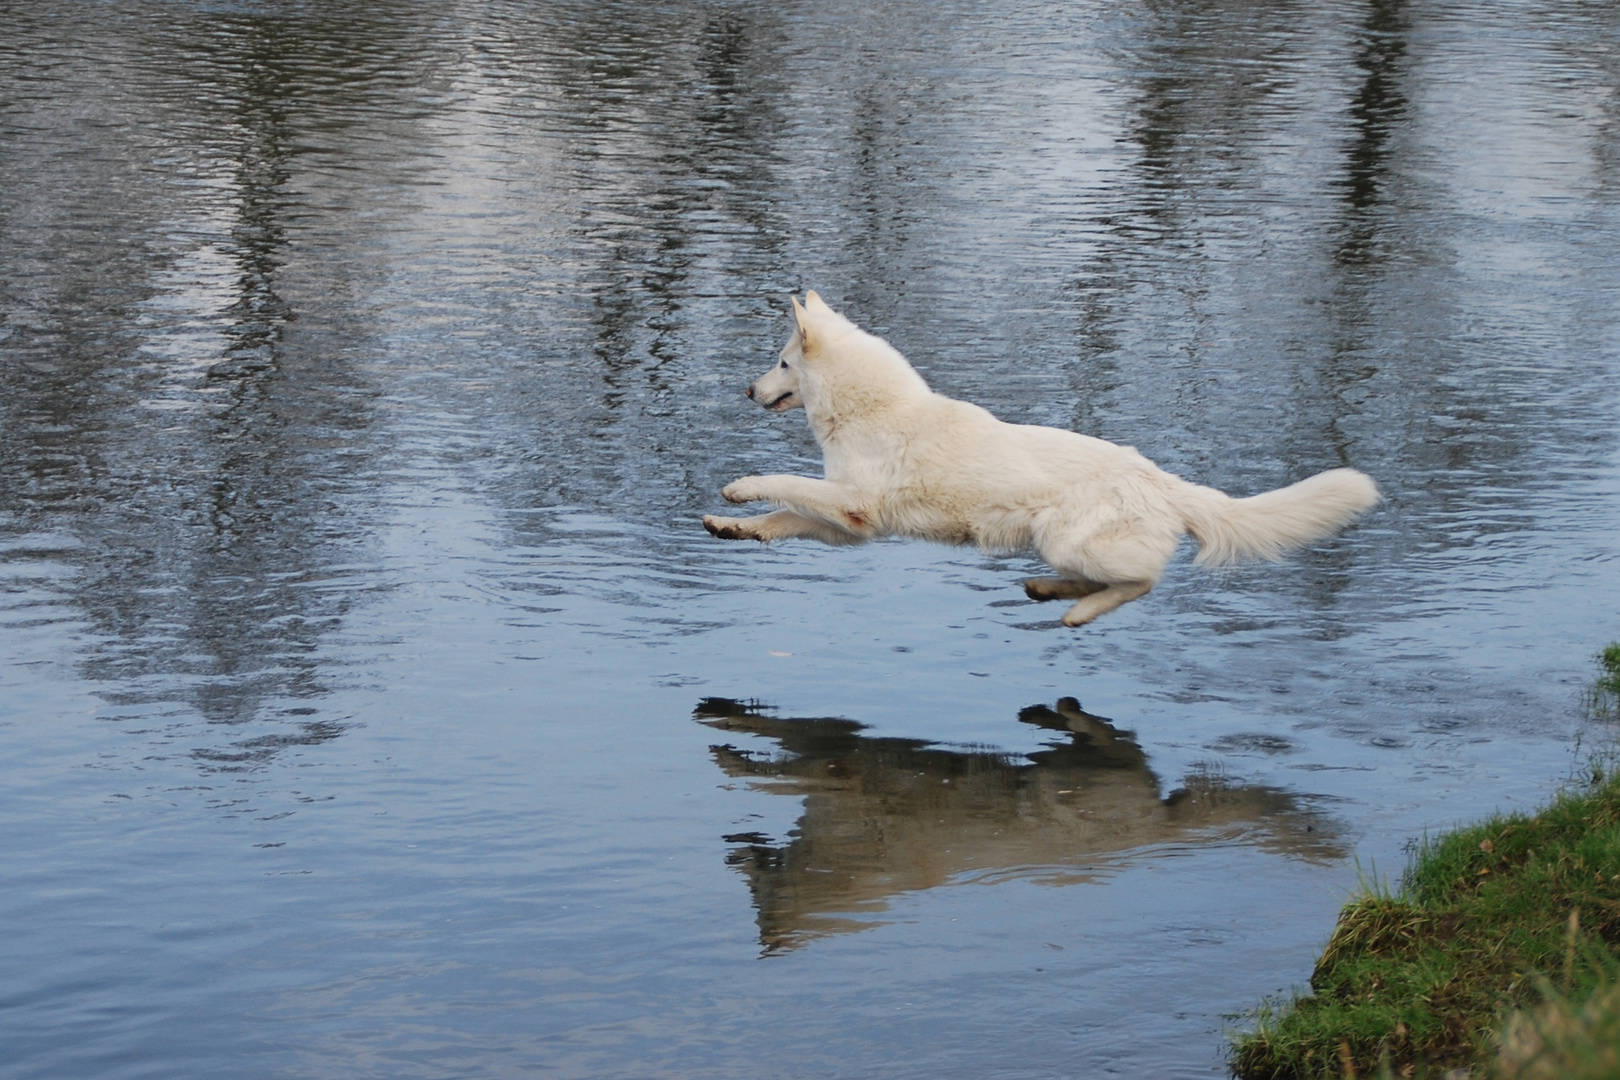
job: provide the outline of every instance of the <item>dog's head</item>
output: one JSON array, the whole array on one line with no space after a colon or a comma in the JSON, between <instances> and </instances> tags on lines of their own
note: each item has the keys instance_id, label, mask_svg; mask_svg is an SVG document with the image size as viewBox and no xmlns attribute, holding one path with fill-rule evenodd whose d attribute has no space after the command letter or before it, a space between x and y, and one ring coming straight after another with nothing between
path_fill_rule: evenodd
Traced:
<instances>
[{"instance_id":1,"label":"dog's head","mask_svg":"<svg viewBox=\"0 0 1620 1080\"><path fill-rule=\"evenodd\" d=\"M772 412L784 412L805 405L800 392L800 377L802 373L803 351L799 333L795 333L791 342L782 350L777 364L746 388L746 396Z\"/></svg>"},{"instance_id":2,"label":"dog's head","mask_svg":"<svg viewBox=\"0 0 1620 1080\"><path fill-rule=\"evenodd\" d=\"M819 439L822 434L817 425L836 415L849 416L910 397L929 394L927 385L901 354L879 338L866 333L832 309L813 291L808 291L803 304L793 297L794 333L781 352L776 365L747 388L747 397L774 413L805 407Z\"/></svg>"},{"instance_id":3,"label":"dog's head","mask_svg":"<svg viewBox=\"0 0 1620 1080\"><path fill-rule=\"evenodd\" d=\"M824 303L815 291L808 291L803 305L792 296L795 330L787 345L781 351L777 364L747 388L746 395L766 409L775 412L783 412L805 406L801 385L806 362L813 359L820 343L839 330L849 328L847 322Z\"/></svg>"}]
</instances>

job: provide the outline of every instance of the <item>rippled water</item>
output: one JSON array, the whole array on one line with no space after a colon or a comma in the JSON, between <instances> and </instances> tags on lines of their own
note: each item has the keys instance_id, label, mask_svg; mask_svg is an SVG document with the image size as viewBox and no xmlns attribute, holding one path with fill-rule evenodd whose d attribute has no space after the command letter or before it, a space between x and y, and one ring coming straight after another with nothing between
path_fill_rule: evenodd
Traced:
<instances>
[{"instance_id":1,"label":"rippled water","mask_svg":"<svg viewBox=\"0 0 1620 1080\"><path fill-rule=\"evenodd\" d=\"M0 947L0 1053L14 1077L1022 1077L1219 1075L1227 1017L1304 980L1357 872L1398 873L1407 839L1489 810L1541 800L1568 773L1593 651L1620 631L1620 8L1598 2L1020 4L162 3L7 4L0 58ZM1243 495L1345 463L1375 475L1389 499L1363 524L1280 567L1204 576L1181 561L1154 594L1077 633L1016 587L1033 564L908 543L849 550L721 544L696 524L732 477L817 467L801 414L767 416L739 394L784 339L787 294L810 287L902 348L936 387L1016 421L1057 424L1135 445L1169 469Z\"/></svg>"}]
</instances>

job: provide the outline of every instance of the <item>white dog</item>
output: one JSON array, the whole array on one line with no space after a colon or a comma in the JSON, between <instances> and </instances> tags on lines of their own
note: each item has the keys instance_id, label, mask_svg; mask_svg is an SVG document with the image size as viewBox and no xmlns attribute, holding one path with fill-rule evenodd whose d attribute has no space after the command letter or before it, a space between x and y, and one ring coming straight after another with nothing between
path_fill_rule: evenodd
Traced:
<instances>
[{"instance_id":1,"label":"white dog","mask_svg":"<svg viewBox=\"0 0 1620 1080\"><path fill-rule=\"evenodd\" d=\"M823 453L825 480L791 475L744 476L721 492L730 503L772 502L780 509L751 518L704 516L703 525L714 537L766 541L805 536L831 544L853 544L884 536L907 536L1007 553L1033 550L1063 576L1023 582L1032 600L1077 599L1062 619L1066 625L1081 626L1148 592L1157 583L1183 535L1191 534L1201 547L1195 562L1213 566L1248 559L1276 560L1285 552L1329 535L1380 501L1377 487L1367 475L1351 469L1333 469L1281 489L1239 500L1168 474L1130 447L1050 427L1006 424L979 406L935 394L899 352L834 312L812 290L802 306L793 298L796 331L774 368L746 389L747 396L775 413L803 407Z\"/></svg>"}]
</instances>

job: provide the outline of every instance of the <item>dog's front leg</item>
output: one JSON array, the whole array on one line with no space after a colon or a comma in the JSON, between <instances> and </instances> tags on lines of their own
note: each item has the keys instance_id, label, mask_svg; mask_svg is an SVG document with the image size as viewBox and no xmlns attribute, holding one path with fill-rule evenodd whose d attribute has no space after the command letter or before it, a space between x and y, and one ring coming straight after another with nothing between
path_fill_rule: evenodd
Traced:
<instances>
[{"instance_id":1,"label":"dog's front leg","mask_svg":"<svg viewBox=\"0 0 1620 1080\"><path fill-rule=\"evenodd\" d=\"M833 481L791 475L746 476L726 486L721 493L730 502L770 501L803 517L815 519L866 540L878 534L857 492L849 486Z\"/></svg>"},{"instance_id":2,"label":"dog's front leg","mask_svg":"<svg viewBox=\"0 0 1620 1080\"><path fill-rule=\"evenodd\" d=\"M705 515L702 520L705 529L712 535L722 539L755 540L763 542L793 538L806 538L815 539L827 544L838 546L863 543L867 538L815 519L809 518L788 510L779 510L771 513L747 518L735 518Z\"/></svg>"}]
</instances>

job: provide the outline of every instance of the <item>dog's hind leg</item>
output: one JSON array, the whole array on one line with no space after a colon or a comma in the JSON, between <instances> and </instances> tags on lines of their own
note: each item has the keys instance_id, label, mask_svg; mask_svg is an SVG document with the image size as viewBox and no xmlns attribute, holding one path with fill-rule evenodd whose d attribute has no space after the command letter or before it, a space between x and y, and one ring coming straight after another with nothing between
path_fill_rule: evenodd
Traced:
<instances>
[{"instance_id":1,"label":"dog's hind leg","mask_svg":"<svg viewBox=\"0 0 1620 1080\"><path fill-rule=\"evenodd\" d=\"M1108 585L1081 578L1033 578L1024 580L1022 584L1027 595L1031 600L1044 601L1063 599L1075 600L1108 589Z\"/></svg>"},{"instance_id":2,"label":"dog's hind leg","mask_svg":"<svg viewBox=\"0 0 1620 1080\"><path fill-rule=\"evenodd\" d=\"M1107 586L1081 598L1062 616L1065 626L1082 626L1149 592L1158 582L1182 535L1180 521L1159 513L1148 493L1122 488L1111 493L1110 497L1086 504L1063 504L1042 520L1034 538L1037 552L1047 564L1068 578L1103 583Z\"/></svg>"},{"instance_id":3,"label":"dog's hind leg","mask_svg":"<svg viewBox=\"0 0 1620 1080\"><path fill-rule=\"evenodd\" d=\"M1135 581L1110 585L1080 600L1069 609L1062 618L1063 624L1073 627L1084 625L1132 600L1139 598L1149 592L1153 586L1153 581Z\"/></svg>"}]
</instances>

